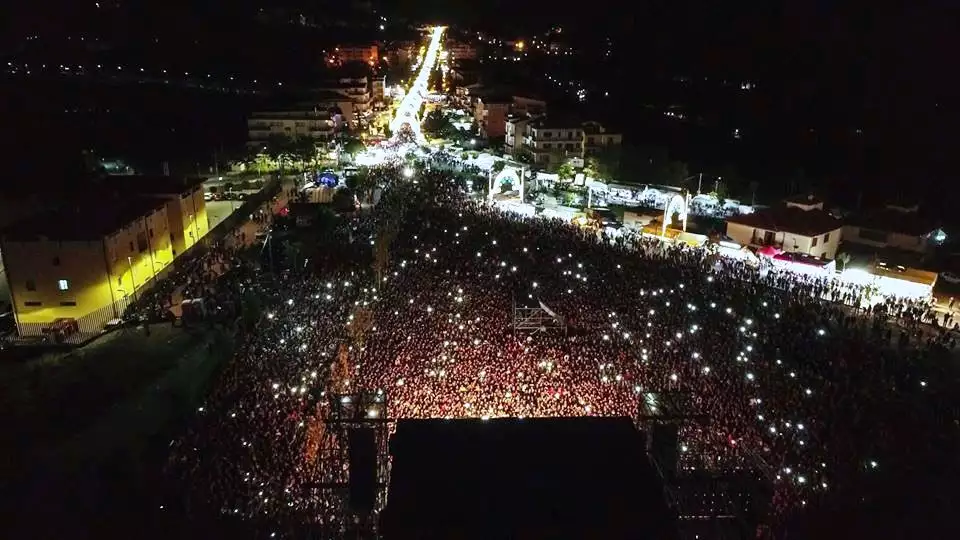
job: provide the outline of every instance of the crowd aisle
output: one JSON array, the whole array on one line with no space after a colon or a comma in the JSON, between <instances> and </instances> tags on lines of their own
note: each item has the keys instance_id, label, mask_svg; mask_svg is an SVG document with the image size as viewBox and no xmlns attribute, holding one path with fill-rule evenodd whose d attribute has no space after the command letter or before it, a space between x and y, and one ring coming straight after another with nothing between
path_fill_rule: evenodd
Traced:
<instances>
[{"instance_id":1,"label":"crowd aisle","mask_svg":"<svg viewBox=\"0 0 960 540\"><path fill-rule=\"evenodd\" d=\"M667 245L629 235L609 237L555 221L506 214L465 197L462 184L444 163L431 163L408 181L398 167L384 166L372 172L387 189L376 209L341 221L309 268L288 268L273 278L255 269L242 274L244 286L263 299L263 315L219 380L187 432L172 445L169 474L187 487L178 502L186 512L209 507L223 514L268 520L282 530L307 523L340 526L342 500L317 486L344 478L346 472L321 468L317 445L331 385L331 366L344 364L337 351L349 347L348 376L336 384L386 394L392 418L607 415L636 416L646 393L673 390L689 393L691 413L708 415L710 422L682 427L681 466L683 470L761 470L775 483L775 516L786 516L810 504L857 496L865 478L893 462L921 457L905 455L902 438L927 433L924 459L938 459L937 444L953 436L942 429L957 413L932 414L928 405L949 376L945 359L956 346L956 332L922 325L930 305L891 298L864 310L862 289L717 258L705 251ZM541 302L562 318L567 331L513 332L514 305L537 307ZM390 237L388 271L374 273L371 244ZM355 326L361 313L371 321L359 337Z\"/></svg>"}]
</instances>

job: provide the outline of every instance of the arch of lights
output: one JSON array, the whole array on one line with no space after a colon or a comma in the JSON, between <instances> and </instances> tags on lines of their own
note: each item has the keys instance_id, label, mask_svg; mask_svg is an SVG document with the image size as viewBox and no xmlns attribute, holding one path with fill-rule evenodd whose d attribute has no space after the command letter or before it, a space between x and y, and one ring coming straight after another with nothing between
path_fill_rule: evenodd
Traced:
<instances>
[{"instance_id":1,"label":"arch of lights","mask_svg":"<svg viewBox=\"0 0 960 540\"><path fill-rule=\"evenodd\" d=\"M428 92L429 78L436 64L438 58L442 35L446 27L439 26L432 28L432 34L417 76L409 90L403 98L390 125L394 139L404 126L408 125L419 142L424 142L418 115L424 99Z\"/></svg>"},{"instance_id":2,"label":"arch of lights","mask_svg":"<svg viewBox=\"0 0 960 540\"><path fill-rule=\"evenodd\" d=\"M676 193L669 201L665 207L661 233L661 236L666 236L666 230L668 224L672 218L673 213L678 213L682 223L682 229L686 233L687 225L687 221L688 201L689 195L685 196Z\"/></svg>"},{"instance_id":3,"label":"arch of lights","mask_svg":"<svg viewBox=\"0 0 960 540\"><path fill-rule=\"evenodd\" d=\"M524 173L523 168L507 166L495 177L491 177L488 193L488 197L491 201L497 191L498 193L503 184L509 184L519 191L519 196L521 203L524 199L524 189L525 185L524 178Z\"/></svg>"}]
</instances>

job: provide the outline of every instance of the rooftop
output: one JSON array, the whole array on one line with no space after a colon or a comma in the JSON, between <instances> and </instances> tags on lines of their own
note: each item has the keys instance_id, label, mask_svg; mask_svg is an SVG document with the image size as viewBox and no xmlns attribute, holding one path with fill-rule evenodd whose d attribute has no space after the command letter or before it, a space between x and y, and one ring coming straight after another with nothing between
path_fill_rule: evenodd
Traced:
<instances>
[{"instance_id":1,"label":"rooftop","mask_svg":"<svg viewBox=\"0 0 960 540\"><path fill-rule=\"evenodd\" d=\"M752 213L728 217L725 221L770 231L779 231L792 233L810 237L833 231L840 228L842 223L823 210L805 210L798 208L783 205L759 210Z\"/></svg>"},{"instance_id":2,"label":"rooftop","mask_svg":"<svg viewBox=\"0 0 960 540\"><path fill-rule=\"evenodd\" d=\"M41 238L58 241L90 241L99 240L119 230L143 216L165 208L165 202L159 199L150 197L134 197L80 201L53 211L39 214L17 222L3 230L2 235L6 240L15 241L35 240Z\"/></svg>"},{"instance_id":3,"label":"rooftop","mask_svg":"<svg viewBox=\"0 0 960 540\"><path fill-rule=\"evenodd\" d=\"M792 204L811 205L822 204L825 202L818 197L812 194L799 194L787 198L782 201L786 204Z\"/></svg>"},{"instance_id":4,"label":"rooftop","mask_svg":"<svg viewBox=\"0 0 960 540\"><path fill-rule=\"evenodd\" d=\"M178 195L202 185L204 179L200 177L184 177L157 175L112 175L103 180L101 184L105 190L120 194L129 195Z\"/></svg>"},{"instance_id":5,"label":"rooftop","mask_svg":"<svg viewBox=\"0 0 960 540\"><path fill-rule=\"evenodd\" d=\"M531 123L531 127L538 129L582 129L583 121L574 115L564 115L553 114L541 116Z\"/></svg>"}]
</instances>

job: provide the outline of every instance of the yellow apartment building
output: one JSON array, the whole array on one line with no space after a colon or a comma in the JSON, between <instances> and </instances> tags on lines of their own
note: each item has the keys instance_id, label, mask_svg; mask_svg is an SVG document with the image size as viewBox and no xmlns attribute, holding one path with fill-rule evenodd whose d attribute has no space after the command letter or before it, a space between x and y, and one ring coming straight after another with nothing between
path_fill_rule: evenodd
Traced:
<instances>
[{"instance_id":1,"label":"yellow apartment building","mask_svg":"<svg viewBox=\"0 0 960 540\"><path fill-rule=\"evenodd\" d=\"M169 221L171 201L156 197L132 197L121 200L106 197L66 206L53 212L39 214L8 227L0 237L0 247L20 336L40 335L55 322L65 320L84 333L100 331L108 321L120 317L127 305L174 260L174 231L197 225L187 217L172 228ZM177 201L179 210L191 204Z\"/></svg>"},{"instance_id":2,"label":"yellow apartment building","mask_svg":"<svg viewBox=\"0 0 960 540\"><path fill-rule=\"evenodd\" d=\"M199 241L209 230L209 224L204 197L203 178L190 178L162 176L129 175L131 176L111 176L107 178L105 187L122 198L131 197L147 197L165 200L169 226L169 232L174 256L181 254Z\"/></svg>"}]
</instances>

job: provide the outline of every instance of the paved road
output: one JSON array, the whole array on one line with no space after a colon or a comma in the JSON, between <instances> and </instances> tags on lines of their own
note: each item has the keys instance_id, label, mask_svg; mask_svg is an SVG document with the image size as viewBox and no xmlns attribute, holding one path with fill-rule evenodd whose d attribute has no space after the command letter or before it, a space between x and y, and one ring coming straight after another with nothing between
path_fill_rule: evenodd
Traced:
<instances>
[{"instance_id":1,"label":"paved road","mask_svg":"<svg viewBox=\"0 0 960 540\"><path fill-rule=\"evenodd\" d=\"M240 207L244 201L208 201L206 205L209 227L212 230L232 213L235 209Z\"/></svg>"}]
</instances>

